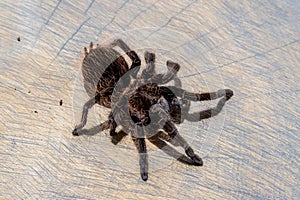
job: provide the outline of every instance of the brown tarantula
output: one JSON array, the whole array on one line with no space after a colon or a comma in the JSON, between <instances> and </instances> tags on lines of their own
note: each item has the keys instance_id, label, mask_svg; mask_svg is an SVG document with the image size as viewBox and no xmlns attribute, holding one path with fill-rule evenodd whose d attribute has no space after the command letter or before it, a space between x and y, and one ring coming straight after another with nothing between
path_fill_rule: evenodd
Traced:
<instances>
[{"instance_id":1,"label":"brown tarantula","mask_svg":"<svg viewBox=\"0 0 300 200\"><path fill-rule=\"evenodd\" d=\"M187 156L193 161L195 165L203 165L202 159L195 154L193 150L185 140L179 133L175 125L182 123L184 119L196 122L216 115L220 112L226 101L233 97L233 92L229 89L223 89L210 93L192 93L181 89L181 83L177 76L180 67L177 63L170 61L166 63L168 70L166 73L156 74L155 69L155 53L144 52L146 67L139 76L138 74L141 65L141 61L136 52L132 50L119 38L107 46L98 46L94 49L92 42L90 45L89 53L85 47L85 56L82 66L82 71L84 78L84 86L91 98L84 104L83 109L81 123L75 127L72 134L78 136L81 130L86 125L88 110L96 103L112 109L107 121L103 123L103 129L110 129L110 135L113 136L119 133L115 132L117 126L121 125L125 132L129 132L131 135L139 153L139 160L141 177L145 182L148 178L148 166L146 145L145 138L150 138L159 133L161 138L169 142L174 145L183 147ZM212 100L223 97L215 108L193 113L189 113L190 101L201 101ZM118 47L125 52L131 60L131 65L129 66L125 59L114 47ZM174 80L175 86L159 86ZM92 92L96 87L96 92L93 94Z\"/></svg>"}]
</instances>

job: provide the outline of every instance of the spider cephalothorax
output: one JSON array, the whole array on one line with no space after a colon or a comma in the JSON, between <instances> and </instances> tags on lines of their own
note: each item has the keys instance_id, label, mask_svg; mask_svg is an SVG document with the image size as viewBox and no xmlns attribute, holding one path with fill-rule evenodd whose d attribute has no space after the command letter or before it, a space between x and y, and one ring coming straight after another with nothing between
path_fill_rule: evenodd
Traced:
<instances>
[{"instance_id":1,"label":"spider cephalothorax","mask_svg":"<svg viewBox=\"0 0 300 200\"><path fill-rule=\"evenodd\" d=\"M175 125L187 120L196 122L217 115L222 109L226 101L233 97L233 92L229 89L223 89L210 93L192 93L181 89L181 81L177 78L177 73L180 69L179 64L168 60L166 64L168 69L166 73L157 74L155 71L155 54L147 52L144 53L146 67L139 76L141 61L136 52L131 50L122 40L118 39L107 46L98 46L94 49L92 42L90 45L89 53L85 47L85 57L83 61L82 70L84 78L84 86L91 99L86 102L83 108L81 123L74 128L73 135L79 135L81 130L86 125L88 110L96 103L111 109L111 113L104 124L103 129L110 129L111 136L118 135L115 131L117 126L122 125L123 130L130 133L137 148L140 156L140 172L143 180L148 180L148 165L145 138L152 138L156 135L174 145L183 147L188 157L193 161L195 165L203 165L202 159L196 155L190 146L179 133ZM201 101L212 100L221 98L217 106L213 108L199 112L189 113L190 101ZM115 45L124 51L131 60L131 65L129 66L124 58L118 51L114 50ZM174 86L161 86L173 80L175 84Z\"/></svg>"}]
</instances>

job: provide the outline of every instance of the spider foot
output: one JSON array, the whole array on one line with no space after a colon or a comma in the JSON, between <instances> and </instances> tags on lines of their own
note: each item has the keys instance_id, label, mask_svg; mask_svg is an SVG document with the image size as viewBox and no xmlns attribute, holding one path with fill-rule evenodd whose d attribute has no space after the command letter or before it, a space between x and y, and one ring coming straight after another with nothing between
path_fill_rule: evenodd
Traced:
<instances>
[{"instance_id":1,"label":"spider foot","mask_svg":"<svg viewBox=\"0 0 300 200\"><path fill-rule=\"evenodd\" d=\"M79 131L76 127L72 132L73 136L79 136Z\"/></svg>"},{"instance_id":2,"label":"spider foot","mask_svg":"<svg viewBox=\"0 0 300 200\"><path fill-rule=\"evenodd\" d=\"M201 158L197 155L196 155L191 147L188 147L185 152L186 152L186 153L193 161L195 165L199 166L203 166L203 162Z\"/></svg>"},{"instance_id":3,"label":"spider foot","mask_svg":"<svg viewBox=\"0 0 300 200\"><path fill-rule=\"evenodd\" d=\"M149 53L151 52L146 51L144 54L145 61L146 63L155 62L155 54L153 53Z\"/></svg>"},{"instance_id":4,"label":"spider foot","mask_svg":"<svg viewBox=\"0 0 300 200\"><path fill-rule=\"evenodd\" d=\"M117 134L115 130L116 129L111 129L110 132L110 136L116 136Z\"/></svg>"},{"instance_id":5,"label":"spider foot","mask_svg":"<svg viewBox=\"0 0 300 200\"><path fill-rule=\"evenodd\" d=\"M233 91L229 89L225 89L226 96L226 100L229 100L233 95Z\"/></svg>"},{"instance_id":6,"label":"spider foot","mask_svg":"<svg viewBox=\"0 0 300 200\"><path fill-rule=\"evenodd\" d=\"M148 177L148 165L147 154L145 153L140 153L139 159L140 169L141 178L145 181L147 181Z\"/></svg>"},{"instance_id":7,"label":"spider foot","mask_svg":"<svg viewBox=\"0 0 300 200\"><path fill-rule=\"evenodd\" d=\"M177 72L180 70L180 65L179 64L172 61L168 60L166 63L167 66L171 68Z\"/></svg>"},{"instance_id":8,"label":"spider foot","mask_svg":"<svg viewBox=\"0 0 300 200\"><path fill-rule=\"evenodd\" d=\"M192 157L191 158L195 164L195 165L199 166L203 166L203 161L199 156L195 154L195 155L196 156Z\"/></svg>"},{"instance_id":9,"label":"spider foot","mask_svg":"<svg viewBox=\"0 0 300 200\"><path fill-rule=\"evenodd\" d=\"M221 89L217 91L218 98L219 97L224 96L226 101L230 99L233 95L233 91L229 89Z\"/></svg>"},{"instance_id":10,"label":"spider foot","mask_svg":"<svg viewBox=\"0 0 300 200\"><path fill-rule=\"evenodd\" d=\"M142 177L143 181L147 181L148 179L148 173L144 172L141 172L141 179Z\"/></svg>"}]
</instances>

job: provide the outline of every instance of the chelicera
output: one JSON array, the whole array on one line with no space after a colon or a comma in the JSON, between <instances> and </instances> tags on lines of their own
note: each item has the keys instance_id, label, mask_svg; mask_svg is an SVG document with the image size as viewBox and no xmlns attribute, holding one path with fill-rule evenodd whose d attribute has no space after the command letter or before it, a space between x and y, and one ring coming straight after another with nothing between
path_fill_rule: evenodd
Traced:
<instances>
[{"instance_id":1,"label":"chelicera","mask_svg":"<svg viewBox=\"0 0 300 200\"><path fill-rule=\"evenodd\" d=\"M120 38L106 46L98 45L94 48L93 43L90 44L89 51L85 48L85 56L82 66L82 71L84 79L84 86L91 98L84 104L82 114L81 123L76 126L72 133L76 136L80 135L80 132L86 124L88 111L95 103L108 108L112 108L107 120L102 124L104 129L110 129L110 136L117 135L116 129L119 124L130 134L136 146L139 153L139 161L141 178L145 181L148 179L148 164L147 157L146 138L150 139L155 137L159 137L163 140L167 141L176 146L180 146L184 149L187 156L193 161L195 165L203 166L203 161L199 156L195 154L193 149L179 133L175 124L179 124L186 120L195 122L212 117L220 113L226 101L230 99L233 95L233 91L229 89L221 89L215 92L199 93L193 93L181 89L181 81L177 78L177 73L180 69L180 64L170 61L166 61L168 72L157 74L155 70L155 54L146 51L144 55L146 66L142 73L138 74L141 67L141 61L137 53L129 48ZM190 101L204 101L217 99L221 98L216 107L199 112L189 113ZM123 55L114 48L119 47L131 60L130 64L127 63ZM163 86L168 82L175 81L175 86Z\"/></svg>"}]
</instances>

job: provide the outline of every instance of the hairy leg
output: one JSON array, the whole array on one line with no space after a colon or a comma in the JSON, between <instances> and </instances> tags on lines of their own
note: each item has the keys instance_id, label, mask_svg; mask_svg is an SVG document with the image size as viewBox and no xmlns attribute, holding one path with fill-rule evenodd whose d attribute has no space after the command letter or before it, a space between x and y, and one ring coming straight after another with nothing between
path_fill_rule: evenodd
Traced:
<instances>
[{"instance_id":1,"label":"hairy leg","mask_svg":"<svg viewBox=\"0 0 300 200\"><path fill-rule=\"evenodd\" d=\"M110 128L110 136L114 136L118 133L116 133L117 124L115 120L114 119L112 111L109 116Z\"/></svg>"},{"instance_id":2,"label":"hairy leg","mask_svg":"<svg viewBox=\"0 0 300 200\"><path fill-rule=\"evenodd\" d=\"M194 101L202 101L213 100L221 97L225 97L227 101L228 100L233 96L233 91L229 89L223 89L216 91L218 92L202 93L192 93L180 88L173 86L169 86L167 87L173 91L171 92L174 92L176 96L189 100Z\"/></svg>"},{"instance_id":3,"label":"hairy leg","mask_svg":"<svg viewBox=\"0 0 300 200\"><path fill-rule=\"evenodd\" d=\"M183 90L183 89L172 86L168 86L168 88L172 90L176 96L181 97L183 101L187 101L188 104L183 104L181 115L182 119L186 119L189 121L195 122L200 121L203 119L211 118L211 117L215 116L220 113L226 101L228 101L233 95L233 91L229 89L223 89L216 91L218 92L204 93L193 93ZM189 101L201 101L214 100L219 98L222 97L224 98L220 99L216 107L202 111L198 112L190 113L188 113L189 109ZM186 107L183 105L187 105L187 107Z\"/></svg>"},{"instance_id":4,"label":"hairy leg","mask_svg":"<svg viewBox=\"0 0 300 200\"><path fill-rule=\"evenodd\" d=\"M156 83L161 84L165 84L173 80L175 81L175 85L181 87L181 82L177 76L177 74L180 69L180 65L176 63L171 61L167 61L168 72L163 74L155 74L152 78L151 80Z\"/></svg>"},{"instance_id":5,"label":"hairy leg","mask_svg":"<svg viewBox=\"0 0 300 200\"><path fill-rule=\"evenodd\" d=\"M100 132L106 130L110 128L110 123L108 119L107 121L106 121L102 123L101 124L89 129L83 129L79 131L78 135L87 135L91 136L95 135Z\"/></svg>"},{"instance_id":6,"label":"hairy leg","mask_svg":"<svg viewBox=\"0 0 300 200\"><path fill-rule=\"evenodd\" d=\"M142 72L142 77L146 79L148 79L154 76L155 76L156 72L155 74L155 54L153 53L151 53L147 51L144 54L145 61L146 63L146 67Z\"/></svg>"},{"instance_id":7,"label":"hairy leg","mask_svg":"<svg viewBox=\"0 0 300 200\"><path fill-rule=\"evenodd\" d=\"M169 135L173 144L175 144L175 146L180 146L183 148L184 148L186 155L190 157L195 163L197 165L201 166L203 165L203 161L202 160L199 156L195 154L193 150L183 137L180 135L177 129L174 124L170 121L168 121L163 128L165 132Z\"/></svg>"},{"instance_id":8,"label":"hairy leg","mask_svg":"<svg viewBox=\"0 0 300 200\"><path fill-rule=\"evenodd\" d=\"M81 123L76 126L72 133L74 136L78 136L79 135L78 133L85 125L87 121L88 110L96 103L95 100L95 96L90 99L84 104L82 114Z\"/></svg>"},{"instance_id":9,"label":"hairy leg","mask_svg":"<svg viewBox=\"0 0 300 200\"><path fill-rule=\"evenodd\" d=\"M187 157L176 150L166 143L165 141L169 142L174 145L172 142L174 140L171 140L168 134L167 134L163 131L159 131L158 133L153 136L149 138L147 138L150 142L156 146L168 155L172 157L185 164L191 165L195 165L195 163Z\"/></svg>"},{"instance_id":10,"label":"hairy leg","mask_svg":"<svg viewBox=\"0 0 300 200\"><path fill-rule=\"evenodd\" d=\"M201 121L201 120L213 117L219 114L221 111L227 100L224 96L218 103L216 107L208 109L203 111L191 113L185 113L183 117L187 120L193 122Z\"/></svg>"},{"instance_id":11,"label":"hairy leg","mask_svg":"<svg viewBox=\"0 0 300 200\"><path fill-rule=\"evenodd\" d=\"M147 181L148 177L148 158L146 144L144 135L143 128L137 125L136 124L135 132L134 136L132 136L133 141L138 151L139 155L139 161L141 178L145 181Z\"/></svg>"},{"instance_id":12,"label":"hairy leg","mask_svg":"<svg viewBox=\"0 0 300 200\"><path fill-rule=\"evenodd\" d=\"M173 77L175 87L177 87L181 88L182 86L182 85L181 81L177 75L177 73L180 69L180 65L179 64L169 60L166 62L166 64L170 70L170 67L172 70L172 68L176 71L175 74L174 79Z\"/></svg>"},{"instance_id":13,"label":"hairy leg","mask_svg":"<svg viewBox=\"0 0 300 200\"><path fill-rule=\"evenodd\" d=\"M168 142L175 146L180 146L180 144L174 140L173 139L169 134L167 134L163 131L159 131L156 136L160 139Z\"/></svg>"},{"instance_id":14,"label":"hairy leg","mask_svg":"<svg viewBox=\"0 0 300 200\"><path fill-rule=\"evenodd\" d=\"M128 56L132 61L132 63L130 69L132 69L133 68L141 65L141 61L136 52L130 49L128 45L122 40L121 39L117 39L113 41L110 45L111 48L115 48L113 47L117 46L123 50Z\"/></svg>"},{"instance_id":15,"label":"hairy leg","mask_svg":"<svg viewBox=\"0 0 300 200\"><path fill-rule=\"evenodd\" d=\"M155 54L147 51L144 54L145 61L146 63L146 67L142 72L142 77L145 79L152 79L150 80L154 83L161 84L165 84L173 80L175 81L175 85L179 87L181 87L181 82L177 76L177 72L179 71L180 67L180 65L176 63L171 61L167 61L168 72L163 74L162 73L158 74L156 74L155 69Z\"/></svg>"},{"instance_id":16,"label":"hairy leg","mask_svg":"<svg viewBox=\"0 0 300 200\"><path fill-rule=\"evenodd\" d=\"M93 105L97 103L101 105L104 105L107 100L107 98L103 98L103 93L105 97L106 96L112 91L112 88L108 88L99 92L98 92L84 104L82 114L81 123L76 126L72 133L73 135L78 136L79 134L78 132L86 125L87 119L88 111ZM109 120L110 124L114 120Z\"/></svg>"}]
</instances>

